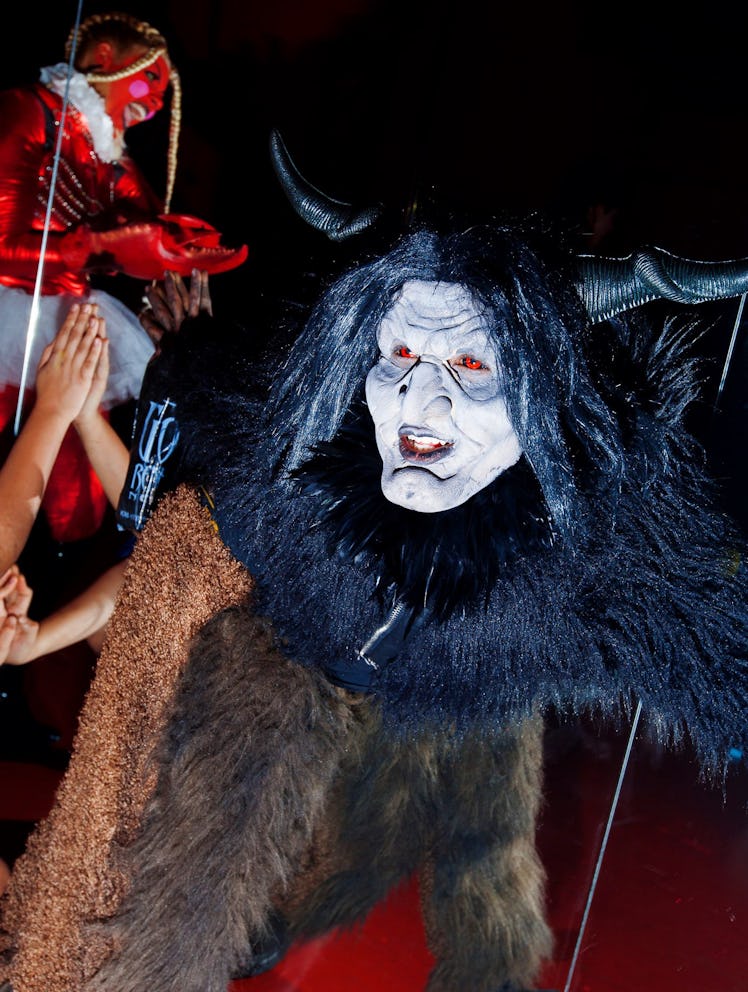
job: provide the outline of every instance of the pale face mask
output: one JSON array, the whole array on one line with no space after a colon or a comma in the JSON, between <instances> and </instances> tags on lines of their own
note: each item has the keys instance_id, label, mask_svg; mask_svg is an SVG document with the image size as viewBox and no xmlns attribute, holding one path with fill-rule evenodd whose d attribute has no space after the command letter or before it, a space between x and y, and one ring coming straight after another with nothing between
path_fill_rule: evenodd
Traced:
<instances>
[{"instance_id":1,"label":"pale face mask","mask_svg":"<svg viewBox=\"0 0 748 992\"><path fill-rule=\"evenodd\" d=\"M496 354L483 319L465 288L458 284L412 280L405 283L378 330L379 359L366 378L366 399L375 426L376 444L383 462L381 485L385 497L393 503L420 512L439 512L462 504L521 458L521 446L508 416Z\"/></svg>"}]
</instances>

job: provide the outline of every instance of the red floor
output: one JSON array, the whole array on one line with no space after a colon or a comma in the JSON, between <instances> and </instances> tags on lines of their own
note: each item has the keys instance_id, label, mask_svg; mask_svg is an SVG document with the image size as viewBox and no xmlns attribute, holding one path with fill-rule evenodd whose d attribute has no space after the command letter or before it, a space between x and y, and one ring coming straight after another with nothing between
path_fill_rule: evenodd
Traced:
<instances>
[{"instance_id":1,"label":"red floor","mask_svg":"<svg viewBox=\"0 0 748 992\"><path fill-rule=\"evenodd\" d=\"M538 987L573 992L748 992L748 773L737 767L728 780L727 795L698 783L697 769L689 757L662 753L641 739L635 742L572 978L569 971L626 743L625 737L584 727L555 728L548 733L547 794L539 841L548 873L548 911L556 937L556 955L541 977ZM423 988L430 965L412 883L391 894L361 928L292 949L273 971L254 979L232 982L230 992L415 992ZM57 780L57 774L34 766L0 762L0 821L20 821L44 815Z\"/></svg>"}]
</instances>

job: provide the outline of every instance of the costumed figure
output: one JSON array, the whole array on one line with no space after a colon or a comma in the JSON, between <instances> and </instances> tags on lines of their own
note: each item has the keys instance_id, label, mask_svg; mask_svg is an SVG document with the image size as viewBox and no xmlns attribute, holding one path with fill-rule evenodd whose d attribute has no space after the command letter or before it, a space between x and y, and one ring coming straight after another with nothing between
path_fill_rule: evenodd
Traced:
<instances>
[{"instance_id":1,"label":"costumed figure","mask_svg":"<svg viewBox=\"0 0 748 992\"><path fill-rule=\"evenodd\" d=\"M131 310L111 294L91 287L91 274L121 272L139 279L162 278L165 268L189 275L195 267L215 273L242 263L247 248L232 250L220 245L218 232L200 220L168 214L175 176L181 108L179 76L171 62L164 37L152 26L123 13L94 14L71 32L66 49L67 62L42 68L38 83L0 92L0 329L0 426L8 432L16 414L20 384L33 390L35 370L42 351L55 334L75 297L96 301L108 327L111 356L110 375L102 406L107 410L136 397L154 346ZM69 542L90 536L100 526L107 501L74 432L70 430L49 483L43 507L54 541ZM125 147L125 130L161 111L169 84L172 88L170 142L165 202L153 191ZM26 353L34 289L41 274L37 330L27 358Z\"/></svg>"},{"instance_id":2,"label":"costumed figure","mask_svg":"<svg viewBox=\"0 0 748 992\"><path fill-rule=\"evenodd\" d=\"M38 82L0 92L0 441L0 458L5 458L34 401L35 372L44 347L53 339L73 301L95 301L109 331L110 367L101 413L108 419L114 409L135 399L154 346L135 313L120 299L103 289L104 277L122 273L137 280L161 279L168 268L187 276L195 268L217 273L243 262L247 250L222 247L218 232L202 220L169 213L176 172L181 113L180 81L162 34L150 25L117 11L92 15L71 31L65 50L67 62L42 68ZM61 597L82 589L121 553L122 536L106 526L107 497L72 426L63 440L46 489L39 518L24 554L23 568L36 590L35 609L40 616L59 607ZM75 719L93 664L89 651L69 651L66 690L60 695L48 691L47 660L25 673L4 671L0 741L5 754L39 753L44 761L64 760L75 729ZM125 146L125 131L161 111L171 86L169 142L164 199L153 190ZM122 407L118 427L128 432L129 407Z\"/></svg>"},{"instance_id":3,"label":"costumed figure","mask_svg":"<svg viewBox=\"0 0 748 992\"><path fill-rule=\"evenodd\" d=\"M748 288L748 263L696 263L652 249L624 259L576 258L530 224L424 222L385 250L370 252L326 290L289 352L249 366L230 325L206 316L184 325L159 374L144 386L130 479L153 473L149 492L125 486L123 519L142 527L81 720L74 756L51 813L32 838L3 901L3 992L224 992L230 977L255 973L289 942L361 920L392 886L416 871L433 963L428 992L503 992L531 987L553 945L544 912L544 873L535 848L535 825L542 794L542 727L546 709L624 717L640 701L651 733L669 747L692 743L706 775L725 776L731 747L746 745L748 621L743 539L716 507L699 447L685 429L684 416L699 387L686 347L693 329L675 322L651 332L636 308L656 297L689 302L739 295ZM298 213L339 238L371 222L305 185L275 137L275 163Z\"/></svg>"}]
</instances>

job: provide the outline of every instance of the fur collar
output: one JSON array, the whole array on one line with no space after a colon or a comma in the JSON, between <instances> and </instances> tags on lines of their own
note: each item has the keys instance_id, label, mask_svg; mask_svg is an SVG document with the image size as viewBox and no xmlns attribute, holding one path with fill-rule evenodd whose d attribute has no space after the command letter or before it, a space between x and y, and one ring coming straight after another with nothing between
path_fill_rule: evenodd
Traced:
<instances>
[{"instance_id":1,"label":"fur collar","mask_svg":"<svg viewBox=\"0 0 748 992\"><path fill-rule=\"evenodd\" d=\"M115 162L121 160L124 150L124 143L115 137L112 121L106 112L103 98L88 82L84 74L76 71L70 72L68 81L68 66L64 63L43 67L40 71L40 82L63 100L67 91L70 103L85 117L97 157L106 162Z\"/></svg>"},{"instance_id":2,"label":"fur collar","mask_svg":"<svg viewBox=\"0 0 748 992\"><path fill-rule=\"evenodd\" d=\"M506 723L552 706L572 713L601 711L610 716L625 714L637 699L662 742L690 739L708 769L725 768L729 748L746 742L745 713L748 706L748 571L730 568L730 557L745 555L745 543L714 506L698 452L683 426L682 362L664 338L636 363L650 370L643 384L656 403L617 387L608 391L609 412L626 428L626 471L615 491L594 484L601 471L583 461L574 465L567 484L579 486L576 507L590 516L582 537L573 542L550 531L536 481L526 464L520 464L458 511L421 521L383 501L379 480L379 462L362 406L354 406L332 440L316 443L306 462L289 481L267 455L288 442L288 417L268 415L265 402L246 395L246 377L231 350L231 335L215 349L215 333L209 337L217 362L190 360L199 376L189 376L180 396L180 432L185 441L183 477L212 491L220 535L257 580L256 608L271 620L289 658L325 670L351 664L404 596L415 607L427 600L429 615L391 663L382 667L371 687L393 732L410 733L434 723L459 730L503 728Z\"/></svg>"},{"instance_id":3,"label":"fur collar","mask_svg":"<svg viewBox=\"0 0 748 992\"><path fill-rule=\"evenodd\" d=\"M442 620L455 610L467 615L486 609L488 597L499 576L520 556L551 545L553 535L537 482L524 459L461 506L436 514L420 514L392 504L383 496L380 483L381 466L366 406L360 402L333 441L317 445L310 459L293 473L301 497L309 498L313 516L328 533L331 553L352 562L367 559L380 570L391 595L415 609L425 608Z\"/></svg>"}]
</instances>

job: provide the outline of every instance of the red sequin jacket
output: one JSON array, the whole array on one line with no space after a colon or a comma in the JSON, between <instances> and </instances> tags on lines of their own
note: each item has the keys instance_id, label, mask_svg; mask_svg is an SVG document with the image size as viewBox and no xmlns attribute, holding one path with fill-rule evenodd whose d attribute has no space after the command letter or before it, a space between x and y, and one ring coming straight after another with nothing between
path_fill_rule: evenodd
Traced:
<instances>
[{"instance_id":1,"label":"red sequin jacket","mask_svg":"<svg viewBox=\"0 0 748 992\"><path fill-rule=\"evenodd\" d=\"M0 92L0 284L32 293L35 285L62 109L62 98L41 83ZM42 293L84 295L90 285L87 273L70 268L63 258L65 235L83 223L101 230L158 214L163 207L136 164L126 153L116 162L105 161L97 155L86 117L69 102L66 111L44 263ZM63 442L49 480L43 506L54 540L73 541L92 535L101 525L106 507L106 496L86 457L75 431L71 429ZM10 384L0 390L0 431L8 431L16 408L18 388ZM34 400L31 392L27 406Z\"/></svg>"},{"instance_id":2,"label":"red sequin jacket","mask_svg":"<svg viewBox=\"0 0 748 992\"><path fill-rule=\"evenodd\" d=\"M36 276L62 109L62 99L41 83L0 92L0 283L33 292ZM84 223L101 230L159 214L162 205L134 162L126 153L116 162L104 162L96 153L86 119L71 103L67 106L46 250L42 293L49 294L65 292L83 295L88 285L86 273L71 270L63 259L65 233Z\"/></svg>"}]
</instances>

